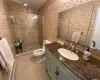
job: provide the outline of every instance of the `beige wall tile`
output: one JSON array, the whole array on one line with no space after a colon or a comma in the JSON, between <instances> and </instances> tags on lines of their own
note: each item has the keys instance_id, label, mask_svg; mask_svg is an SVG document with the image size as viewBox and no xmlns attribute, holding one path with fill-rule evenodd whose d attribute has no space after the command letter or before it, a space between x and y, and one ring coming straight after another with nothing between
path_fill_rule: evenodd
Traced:
<instances>
[{"instance_id":1,"label":"beige wall tile","mask_svg":"<svg viewBox=\"0 0 100 80\"><path fill-rule=\"evenodd\" d=\"M89 1L92 1L90 0L58 0L60 1L56 0L47 0L45 4L40 8L39 13L41 16L44 16L44 38L47 39L52 40L50 41L55 41L57 38L57 32L58 20L58 16L59 12L63 11L72 7L79 5L83 3L85 3Z\"/></svg>"},{"instance_id":2,"label":"beige wall tile","mask_svg":"<svg viewBox=\"0 0 100 80\"><path fill-rule=\"evenodd\" d=\"M57 28L59 24L58 23L59 19L58 21L59 12L61 12L65 10L67 10L71 8L73 8L72 12L74 12L73 16L72 14L71 23L73 23L69 26L73 29L70 29L71 32L69 32L69 40L71 37L70 38L72 31L75 31L76 29L83 32L83 34L84 32L83 37L81 42L87 44L85 45L89 44L89 40L90 41L94 26L95 23L97 10L100 5L100 1L98 0L58 0L60 1L56 0L48 0L39 10L39 14L42 16L44 16L44 38L47 39L51 40L52 41L56 41L57 37ZM77 15L77 10L74 8L72 7L76 7L81 4L82 4L80 8L79 7L80 12L79 10L80 15ZM64 25L61 26L63 26L67 24L69 22L65 20L67 22L65 23L63 22ZM94 8L93 15L92 13L93 5L94 3ZM88 3L89 2L90 4L83 5L84 3ZM87 30L88 31L88 27L90 31L88 34ZM91 13L92 15L92 19L91 18ZM66 38L66 35L62 36L64 37L65 36ZM92 22L91 23L91 24L88 23ZM88 13L85 13L86 12ZM64 18L63 19L64 21ZM88 40L85 40L86 39Z\"/></svg>"}]
</instances>

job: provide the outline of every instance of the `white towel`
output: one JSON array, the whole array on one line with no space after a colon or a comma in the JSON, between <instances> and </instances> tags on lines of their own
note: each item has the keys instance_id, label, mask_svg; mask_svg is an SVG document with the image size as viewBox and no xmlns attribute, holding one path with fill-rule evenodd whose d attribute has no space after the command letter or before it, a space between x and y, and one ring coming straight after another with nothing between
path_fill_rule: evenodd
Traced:
<instances>
[{"instance_id":1,"label":"white towel","mask_svg":"<svg viewBox=\"0 0 100 80\"><path fill-rule=\"evenodd\" d=\"M0 63L2 67L2 68L6 69L6 66L5 61L0 53Z\"/></svg>"},{"instance_id":2,"label":"white towel","mask_svg":"<svg viewBox=\"0 0 100 80\"><path fill-rule=\"evenodd\" d=\"M6 55L1 46L0 47L0 63L3 69L4 68L7 72L9 70L8 67L10 63L7 61L9 61Z\"/></svg>"},{"instance_id":3,"label":"white towel","mask_svg":"<svg viewBox=\"0 0 100 80\"><path fill-rule=\"evenodd\" d=\"M0 53L4 61L3 63L2 61L1 64L3 64L5 62L5 65L6 65L5 69L8 68L8 70L11 70L13 66L13 64L15 60L13 56L12 52L8 43L6 39L4 38L3 37L1 41L0 39ZM3 66L3 67L4 67L4 66Z\"/></svg>"},{"instance_id":4,"label":"white towel","mask_svg":"<svg viewBox=\"0 0 100 80\"><path fill-rule=\"evenodd\" d=\"M82 32L73 32L72 35L71 41L78 43L80 39L81 33Z\"/></svg>"}]
</instances>

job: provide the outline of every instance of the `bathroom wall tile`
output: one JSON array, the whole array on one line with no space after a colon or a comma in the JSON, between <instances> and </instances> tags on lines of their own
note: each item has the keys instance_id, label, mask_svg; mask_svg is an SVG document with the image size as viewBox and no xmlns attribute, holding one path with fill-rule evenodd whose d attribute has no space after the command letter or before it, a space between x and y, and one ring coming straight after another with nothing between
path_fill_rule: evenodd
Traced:
<instances>
[{"instance_id":1,"label":"bathroom wall tile","mask_svg":"<svg viewBox=\"0 0 100 80\"><path fill-rule=\"evenodd\" d=\"M4 2L4 0L0 0L0 37L5 37L7 40L12 50L13 50L12 40L11 40L11 34L10 35L9 24L8 24L7 6L6 6L6 3ZM4 71L0 68L0 80L6 80L4 79L6 77L9 78L7 77L8 75L5 72L5 71ZM13 55L14 55L14 52ZM0 67L2 67L0 66ZM5 75L6 74L6 75Z\"/></svg>"},{"instance_id":2,"label":"bathroom wall tile","mask_svg":"<svg viewBox=\"0 0 100 80\"><path fill-rule=\"evenodd\" d=\"M88 31L88 33L86 41L86 45L89 45L90 43L91 38L93 33L93 30L89 30L91 31Z\"/></svg>"},{"instance_id":3,"label":"bathroom wall tile","mask_svg":"<svg viewBox=\"0 0 100 80\"><path fill-rule=\"evenodd\" d=\"M90 1L92 0L58 0L60 1L56 0L49 0L40 8L39 13L39 14L44 16L44 38L46 39L50 39L51 41L55 41L57 38L57 32L58 20L58 16L59 12L63 11L76 6Z\"/></svg>"},{"instance_id":4,"label":"bathroom wall tile","mask_svg":"<svg viewBox=\"0 0 100 80\"><path fill-rule=\"evenodd\" d=\"M80 16L79 14L77 18L76 16L77 12L75 12L76 10L73 12L75 13L72 17L74 18L70 19L75 22L73 23L72 21L72 25L69 26L72 28L70 33L69 34L69 40L71 37L72 31L76 31L77 28L79 28L78 30L83 32L84 33L83 37L85 38L80 42L87 44L85 45L89 44L90 39L94 28L96 18L97 10L100 5L100 0L58 0L60 1L56 0L49 0L40 8L39 13L40 15L44 16L44 38L47 39L52 40L50 41L55 41L57 38L57 27L59 24L58 25L58 20L59 12L61 12L65 10L67 10L73 7L76 7L81 4L82 4L80 9ZM89 5L85 5L85 8L83 4L85 3L89 3L87 2L92 3L88 6ZM90 19L91 17L93 6L94 8L93 15L92 14L92 19ZM87 33L88 29L90 30L88 36ZM62 26L66 25L67 24L67 20L66 23L65 25L64 22L63 23L64 25ZM84 13L85 10L88 13ZM91 22L91 24L88 23ZM76 8L72 8L74 9ZM94 3L94 6L93 5ZM85 40L86 39L88 40ZM87 42L84 42L85 41Z\"/></svg>"}]
</instances>

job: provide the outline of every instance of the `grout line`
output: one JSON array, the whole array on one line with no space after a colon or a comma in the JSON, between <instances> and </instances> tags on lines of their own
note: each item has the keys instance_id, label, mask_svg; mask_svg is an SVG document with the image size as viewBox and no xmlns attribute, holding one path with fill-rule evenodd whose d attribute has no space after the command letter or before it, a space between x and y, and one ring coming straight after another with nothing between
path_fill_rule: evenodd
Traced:
<instances>
[{"instance_id":1,"label":"grout line","mask_svg":"<svg viewBox=\"0 0 100 80\"><path fill-rule=\"evenodd\" d=\"M32 51L24 53L19 53L21 54L16 55L16 57L28 54L34 51L32 49Z\"/></svg>"}]
</instances>

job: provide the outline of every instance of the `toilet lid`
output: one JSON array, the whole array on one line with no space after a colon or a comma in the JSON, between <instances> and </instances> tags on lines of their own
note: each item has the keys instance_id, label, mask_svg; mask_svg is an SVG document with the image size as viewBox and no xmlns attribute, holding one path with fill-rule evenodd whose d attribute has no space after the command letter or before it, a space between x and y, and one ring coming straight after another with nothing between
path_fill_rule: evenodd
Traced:
<instances>
[{"instance_id":1,"label":"toilet lid","mask_svg":"<svg viewBox=\"0 0 100 80\"><path fill-rule=\"evenodd\" d=\"M48 40L44 40L44 44L48 44L52 43L52 42Z\"/></svg>"},{"instance_id":2,"label":"toilet lid","mask_svg":"<svg viewBox=\"0 0 100 80\"><path fill-rule=\"evenodd\" d=\"M40 56L44 54L45 53L41 50L37 50L34 54L36 56Z\"/></svg>"}]
</instances>

